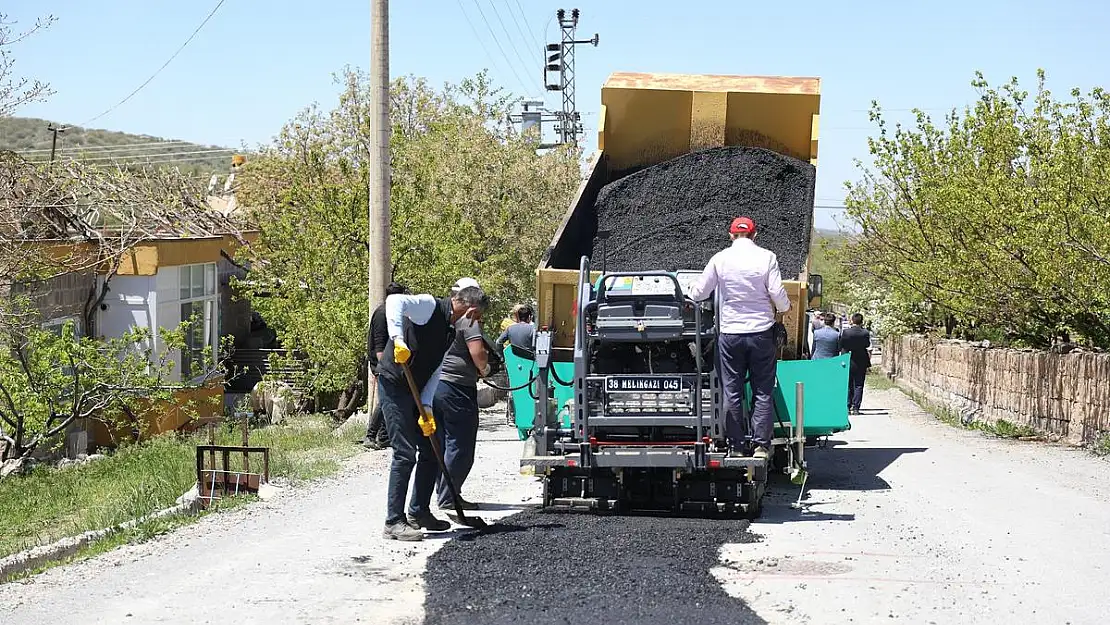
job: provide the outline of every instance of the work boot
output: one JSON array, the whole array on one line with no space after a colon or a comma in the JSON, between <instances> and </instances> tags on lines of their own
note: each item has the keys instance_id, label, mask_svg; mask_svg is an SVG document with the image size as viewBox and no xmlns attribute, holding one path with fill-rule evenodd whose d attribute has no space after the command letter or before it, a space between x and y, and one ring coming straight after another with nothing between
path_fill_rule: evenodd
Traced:
<instances>
[{"instance_id":1,"label":"work boot","mask_svg":"<svg viewBox=\"0 0 1110 625\"><path fill-rule=\"evenodd\" d=\"M759 446L755 448L752 456L754 459L763 460L767 460L770 456L768 448L764 446Z\"/></svg>"},{"instance_id":2,"label":"work boot","mask_svg":"<svg viewBox=\"0 0 1110 625\"><path fill-rule=\"evenodd\" d=\"M361 444L364 447L371 450L382 450L386 448L381 442L375 439L364 439Z\"/></svg>"},{"instance_id":3,"label":"work boot","mask_svg":"<svg viewBox=\"0 0 1110 625\"><path fill-rule=\"evenodd\" d=\"M426 529L430 531L446 531L450 529L451 525L449 521L438 519L429 512L416 515L409 515L408 519L410 524L415 527Z\"/></svg>"},{"instance_id":4,"label":"work boot","mask_svg":"<svg viewBox=\"0 0 1110 625\"><path fill-rule=\"evenodd\" d=\"M423 534L418 528L406 521L402 520L391 524L386 524L383 534L384 538L394 540L411 542L423 540Z\"/></svg>"}]
</instances>

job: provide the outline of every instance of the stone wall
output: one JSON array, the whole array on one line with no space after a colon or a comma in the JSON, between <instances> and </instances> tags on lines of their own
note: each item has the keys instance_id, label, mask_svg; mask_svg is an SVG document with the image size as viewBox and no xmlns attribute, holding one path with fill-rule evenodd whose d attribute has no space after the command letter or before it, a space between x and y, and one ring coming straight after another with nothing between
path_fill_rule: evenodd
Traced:
<instances>
[{"instance_id":1,"label":"stone wall","mask_svg":"<svg viewBox=\"0 0 1110 625\"><path fill-rule=\"evenodd\" d=\"M1054 435L1074 444L1088 443L1110 430L1110 354L1084 353L1056 354L1042 351L986 348L971 343L952 341L930 341L920 336L887 337L883 346L882 370L901 386L923 395L926 399L959 412L965 420L974 419L990 423L1001 419Z\"/></svg>"}]
</instances>

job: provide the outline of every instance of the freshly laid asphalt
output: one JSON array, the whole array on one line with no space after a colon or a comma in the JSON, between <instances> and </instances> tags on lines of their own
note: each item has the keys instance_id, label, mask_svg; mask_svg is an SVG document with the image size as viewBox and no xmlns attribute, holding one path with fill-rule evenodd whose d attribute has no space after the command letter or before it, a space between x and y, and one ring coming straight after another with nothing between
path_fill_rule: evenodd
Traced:
<instances>
[{"instance_id":1,"label":"freshly laid asphalt","mask_svg":"<svg viewBox=\"0 0 1110 625\"><path fill-rule=\"evenodd\" d=\"M491 532L468 534L450 542L429 558L425 574L425 625L481 624L488 625L526 623L530 625L595 623L641 625L683 623L744 625L763 623L743 602L727 595L709 570L718 564L721 545L751 542L756 538L747 531L748 521L653 517L609 516L529 510L503 519Z\"/></svg>"}]
</instances>

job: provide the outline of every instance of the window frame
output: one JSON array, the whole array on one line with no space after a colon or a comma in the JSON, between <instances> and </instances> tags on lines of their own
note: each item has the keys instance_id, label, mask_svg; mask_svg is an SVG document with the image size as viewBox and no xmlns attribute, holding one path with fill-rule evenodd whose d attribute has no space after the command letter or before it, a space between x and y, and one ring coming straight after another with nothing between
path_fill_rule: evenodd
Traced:
<instances>
[{"instance_id":1,"label":"window frame","mask_svg":"<svg viewBox=\"0 0 1110 625\"><path fill-rule=\"evenodd\" d=\"M82 323L81 317L77 315L67 315L65 316L51 319L44 321L40 324L40 329L50 331L58 327L63 327L68 322L73 321L75 329L75 339L79 339L83 336Z\"/></svg>"},{"instance_id":2,"label":"window frame","mask_svg":"<svg viewBox=\"0 0 1110 625\"><path fill-rule=\"evenodd\" d=\"M195 263L178 267L177 293L179 297L177 301L180 322L188 321L188 317L181 314L185 306L201 305L201 321L203 329L203 349L214 362L217 358L219 337L218 319L219 293L217 263ZM183 381L195 382L202 378L204 372L193 372L194 350L187 347L179 349L179 358L180 376ZM194 283L193 278L195 268L200 268L201 282L201 295L192 295ZM182 290L182 272L189 272L189 297L180 297ZM190 334L186 333L186 341L188 342Z\"/></svg>"}]
</instances>

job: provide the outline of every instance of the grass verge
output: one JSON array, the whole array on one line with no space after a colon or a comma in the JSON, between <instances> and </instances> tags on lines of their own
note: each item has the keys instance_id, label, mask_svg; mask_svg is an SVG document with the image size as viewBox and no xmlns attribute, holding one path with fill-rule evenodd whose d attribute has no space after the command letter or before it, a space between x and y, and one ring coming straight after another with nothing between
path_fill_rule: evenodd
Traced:
<instances>
[{"instance_id":1,"label":"grass verge","mask_svg":"<svg viewBox=\"0 0 1110 625\"><path fill-rule=\"evenodd\" d=\"M945 424L962 429L982 432L995 437L1018 440L1044 440L1044 436L1031 427L1001 419L994 422L988 422L974 419L968 420L955 410L933 402L920 393L902 388L884 374L872 372L866 378L867 387L877 390L895 389L904 393L920 407ZM1107 440L1107 453L1110 453L1110 440Z\"/></svg>"},{"instance_id":2,"label":"grass verge","mask_svg":"<svg viewBox=\"0 0 1110 625\"><path fill-rule=\"evenodd\" d=\"M1098 456L1103 457L1110 456L1110 432L1105 432L1098 436L1090 446L1091 452Z\"/></svg>"},{"instance_id":3,"label":"grass verge","mask_svg":"<svg viewBox=\"0 0 1110 625\"><path fill-rule=\"evenodd\" d=\"M870 369L865 379L865 383L866 387L876 390L886 390L900 388L882 372L875 369Z\"/></svg>"},{"instance_id":4,"label":"grass verge","mask_svg":"<svg viewBox=\"0 0 1110 625\"><path fill-rule=\"evenodd\" d=\"M62 468L39 467L27 475L0 480L0 557L88 531L108 528L171 506L195 483L195 446L203 437L162 436L144 443L124 447L108 457L93 463ZM282 478L297 482L324 476L337 470L342 460L358 452L353 433L347 438L336 437L328 420L320 415L291 418L286 425L262 428L251 433L251 444L271 448L271 479ZM98 553L124 543L157 535L195 519L190 518L162 519L143 523L127 531L114 533L81 551L85 558L91 550ZM217 430L217 444L237 444L241 442L241 433L221 428Z\"/></svg>"}]
</instances>

